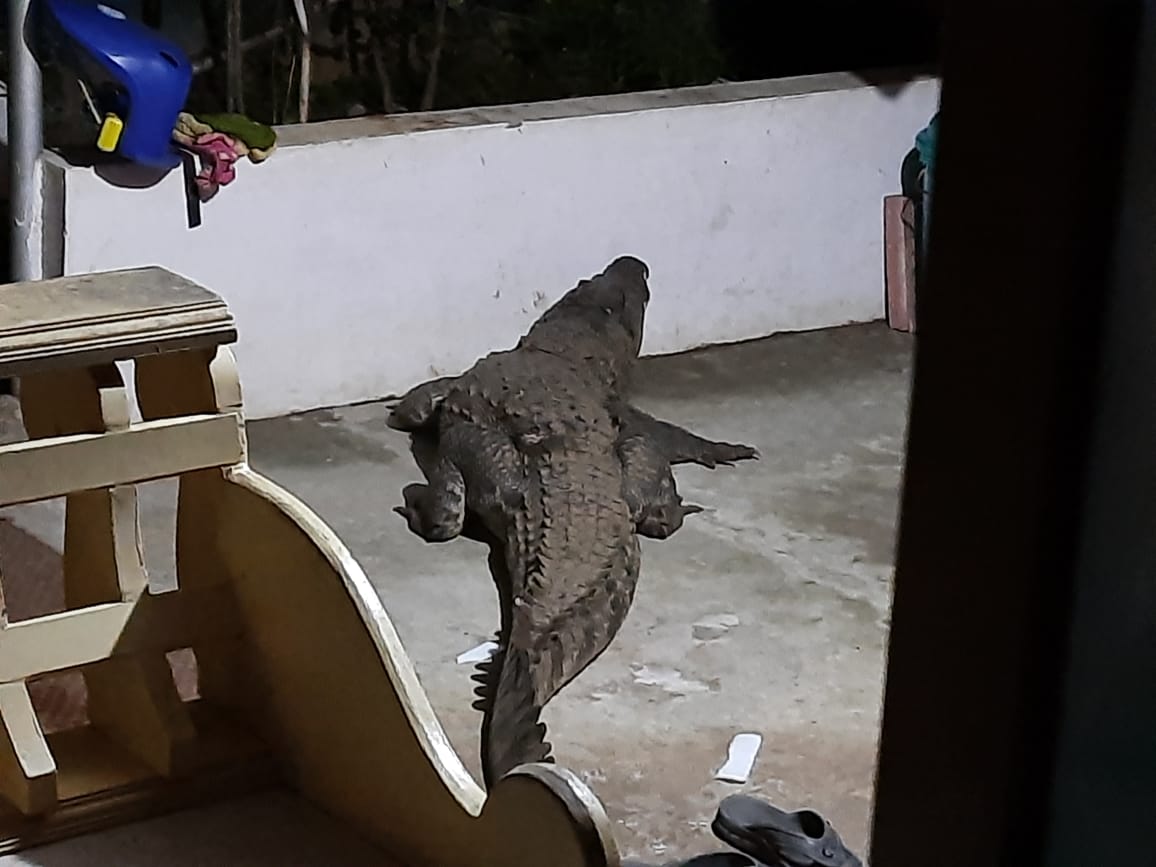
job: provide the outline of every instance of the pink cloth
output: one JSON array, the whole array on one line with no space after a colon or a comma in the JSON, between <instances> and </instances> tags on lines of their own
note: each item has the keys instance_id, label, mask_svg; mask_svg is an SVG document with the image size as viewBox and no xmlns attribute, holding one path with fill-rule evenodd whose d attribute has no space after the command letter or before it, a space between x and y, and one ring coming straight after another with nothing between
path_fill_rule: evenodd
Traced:
<instances>
[{"instance_id":1,"label":"pink cloth","mask_svg":"<svg viewBox=\"0 0 1156 867\"><path fill-rule=\"evenodd\" d=\"M212 132L198 136L188 148L200 157L202 169L195 179L201 201L207 201L213 197L221 187L232 182L236 175L234 165L238 158L234 140L228 135L218 132Z\"/></svg>"}]
</instances>

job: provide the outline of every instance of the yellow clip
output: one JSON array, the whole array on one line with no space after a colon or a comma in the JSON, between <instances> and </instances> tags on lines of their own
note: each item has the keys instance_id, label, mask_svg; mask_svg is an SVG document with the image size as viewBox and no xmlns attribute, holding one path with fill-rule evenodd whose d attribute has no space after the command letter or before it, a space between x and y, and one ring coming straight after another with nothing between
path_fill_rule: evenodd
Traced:
<instances>
[{"instance_id":1,"label":"yellow clip","mask_svg":"<svg viewBox=\"0 0 1156 867\"><path fill-rule=\"evenodd\" d=\"M97 141L97 146L100 151L110 153L115 150L124 129L124 123L116 114L108 113L103 121Z\"/></svg>"}]
</instances>

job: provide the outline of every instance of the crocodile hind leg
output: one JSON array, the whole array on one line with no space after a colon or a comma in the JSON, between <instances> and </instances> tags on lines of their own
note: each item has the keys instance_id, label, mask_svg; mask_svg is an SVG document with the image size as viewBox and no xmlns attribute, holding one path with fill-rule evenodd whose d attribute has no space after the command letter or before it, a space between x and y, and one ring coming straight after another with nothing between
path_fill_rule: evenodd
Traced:
<instances>
[{"instance_id":1,"label":"crocodile hind leg","mask_svg":"<svg viewBox=\"0 0 1156 867\"><path fill-rule=\"evenodd\" d=\"M656 539L665 539L680 528L686 515L701 512L701 507L684 503L677 489L670 461L646 436L636 435L621 438L616 448L624 471L624 496L639 535Z\"/></svg>"},{"instance_id":2,"label":"crocodile hind leg","mask_svg":"<svg viewBox=\"0 0 1156 867\"><path fill-rule=\"evenodd\" d=\"M395 512L404 517L411 532L428 542L443 542L458 537L466 527L466 480L461 470L447 455L446 443L425 420L411 434L411 452L427 483L404 486L402 493L404 505L394 508ZM426 401L424 397L419 399L418 407ZM449 440L460 438L451 433Z\"/></svg>"},{"instance_id":3,"label":"crocodile hind leg","mask_svg":"<svg viewBox=\"0 0 1156 867\"><path fill-rule=\"evenodd\" d=\"M612 409L625 437L644 436L671 464L694 463L712 469L718 466L729 466L740 460L759 459L758 451L750 446L709 440L671 423L658 419L622 401Z\"/></svg>"},{"instance_id":4,"label":"crocodile hind leg","mask_svg":"<svg viewBox=\"0 0 1156 867\"><path fill-rule=\"evenodd\" d=\"M459 419L444 418L440 432L428 425L411 433L411 453L426 479L426 484L411 484L402 489L404 505L393 510L405 518L411 531L428 542L443 542L460 536L488 544L501 537L505 515L520 504L524 484L520 461L510 439L499 431Z\"/></svg>"},{"instance_id":5,"label":"crocodile hind leg","mask_svg":"<svg viewBox=\"0 0 1156 867\"><path fill-rule=\"evenodd\" d=\"M446 542L461 535L465 521L465 483L461 473L452 462L442 457L427 476L428 484L417 483L404 486L402 493L404 505L395 507L394 511L404 517L410 530L427 542Z\"/></svg>"}]
</instances>

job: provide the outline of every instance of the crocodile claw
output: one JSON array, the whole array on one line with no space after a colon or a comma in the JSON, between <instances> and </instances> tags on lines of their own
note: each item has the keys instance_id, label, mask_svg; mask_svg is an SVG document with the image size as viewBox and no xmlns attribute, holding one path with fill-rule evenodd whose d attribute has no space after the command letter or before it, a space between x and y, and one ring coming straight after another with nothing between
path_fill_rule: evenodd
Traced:
<instances>
[{"instance_id":1,"label":"crocodile claw","mask_svg":"<svg viewBox=\"0 0 1156 867\"><path fill-rule=\"evenodd\" d=\"M823 816L813 810L783 811L765 801L746 795L730 795L721 802L712 825L712 830L720 840L769 867L862 867L862 861L848 850L835 830Z\"/></svg>"},{"instance_id":2,"label":"crocodile claw","mask_svg":"<svg viewBox=\"0 0 1156 867\"><path fill-rule=\"evenodd\" d=\"M421 537L420 527L421 527L420 517L416 511L406 506L396 506L391 510L404 518L410 531Z\"/></svg>"},{"instance_id":3,"label":"crocodile claw","mask_svg":"<svg viewBox=\"0 0 1156 867\"><path fill-rule=\"evenodd\" d=\"M721 466L729 467L734 466L735 462L745 460L759 460L761 456L756 448L744 445L719 442L712 443L709 449L705 450L697 462L703 466L712 469Z\"/></svg>"},{"instance_id":4,"label":"crocodile claw","mask_svg":"<svg viewBox=\"0 0 1156 867\"><path fill-rule=\"evenodd\" d=\"M392 511L405 519L409 530L423 540L431 543L448 541L454 535L442 532L440 528L436 526L432 528L428 527L424 517L423 508L428 497L429 487L424 484L414 483L405 486L402 491L403 505L394 507Z\"/></svg>"},{"instance_id":5,"label":"crocodile claw","mask_svg":"<svg viewBox=\"0 0 1156 867\"><path fill-rule=\"evenodd\" d=\"M392 511L404 518L410 531L420 536L422 535L421 505L424 500L428 486L420 484L409 484L404 487L402 493L403 505L395 506Z\"/></svg>"},{"instance_id":6,"label":"crocodile claw","mask_svg":"<svg viewBox=\"0 0 1156 867\"><path fill-rule=\"evenodd\" d=\"M655 539L666 539L681 527L686 516L706 511L703 507L697 505L684 503L680 501L673 503L661 505L650 510L637 525L636 529L640 535Z\"/></svg>"}]
</instances>

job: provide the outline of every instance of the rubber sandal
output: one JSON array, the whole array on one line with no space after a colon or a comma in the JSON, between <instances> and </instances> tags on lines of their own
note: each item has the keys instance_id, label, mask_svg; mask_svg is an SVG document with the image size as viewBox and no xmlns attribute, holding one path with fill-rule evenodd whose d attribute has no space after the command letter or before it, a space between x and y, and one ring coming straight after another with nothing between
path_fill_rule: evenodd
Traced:
<instances>
[{"instance_id":1,"label":"rubber sandal","mask_svg":"<svg viewBox=\"0 0 1156 867\"><path fill-rule=\"evenodd\" d=\"M696 856L688 860L665 863L662 867L761 867L747 856L733 852L728 853L714 853ZM654 867L646 863L635 860L626 860L622 862L622 867Z\"/></svg>"},{"instance_id":2,"label":"rubber sandal","mask_svg":"<svg viewBox=\"0 0 1156 867\"><path fill-rule=\"evenodd\" d=\"M861 860L850 852L827 820L813 810L783 811L764 801L745 795L730 795L721 802L712 825L712 830L719 839L766 867L863 867Z\"/></svg>"}]
</instances>

